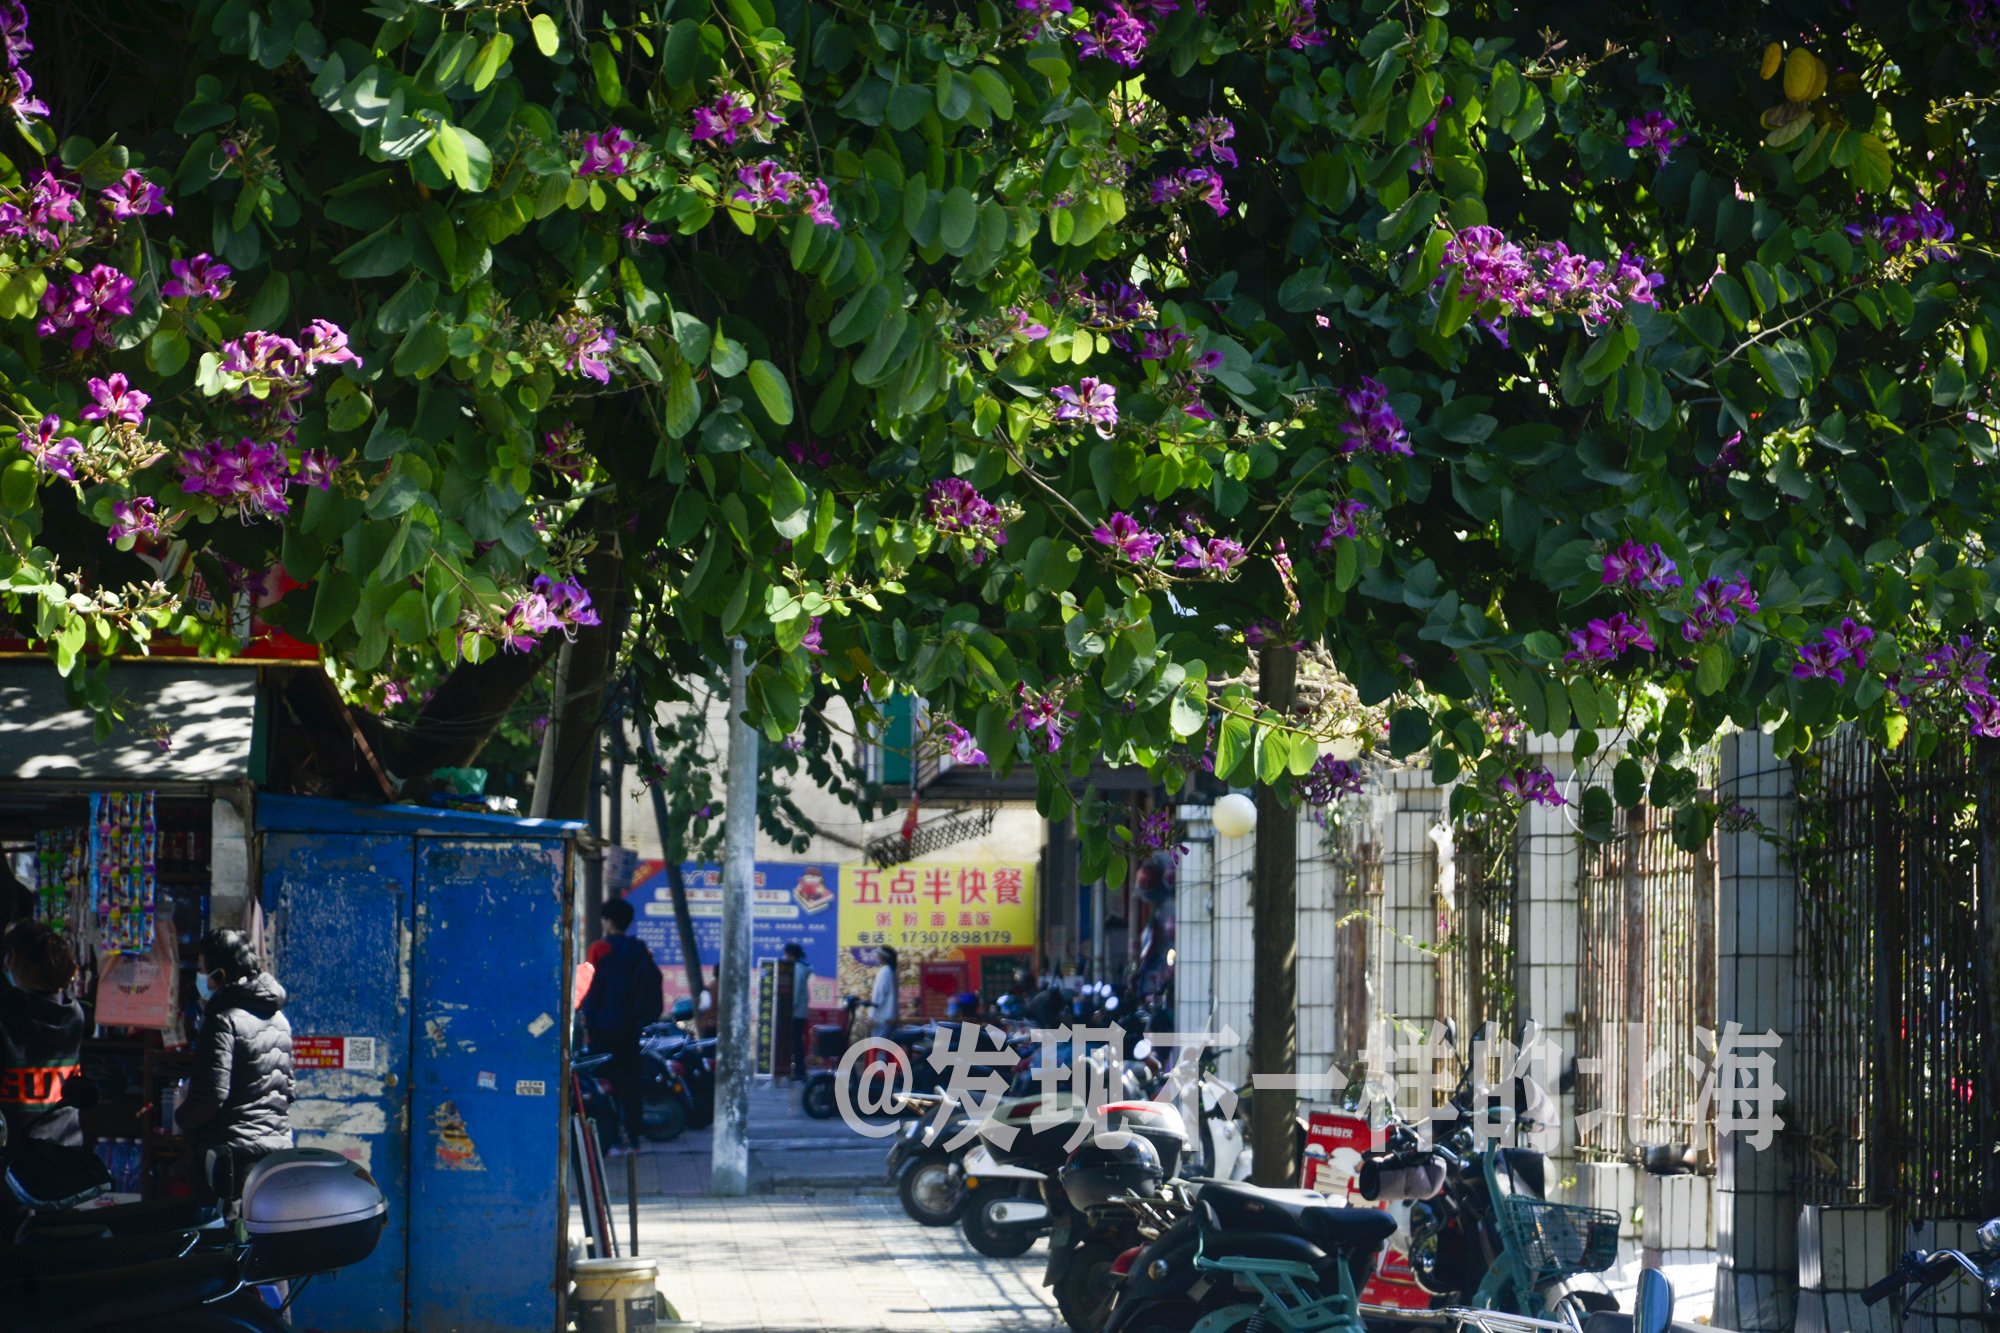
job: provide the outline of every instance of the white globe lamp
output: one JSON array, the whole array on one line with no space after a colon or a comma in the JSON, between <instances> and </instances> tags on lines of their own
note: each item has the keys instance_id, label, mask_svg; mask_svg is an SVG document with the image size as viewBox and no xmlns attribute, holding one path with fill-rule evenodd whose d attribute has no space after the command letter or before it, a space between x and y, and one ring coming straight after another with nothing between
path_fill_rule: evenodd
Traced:
<instances>
[{"instance_id":1,"label":"white globe lamp","mask_svg":"<svg viewBox=\"0 0 2000 1333\"><path fill-rule=\"evenodd\" d=\"M1212 811L1212 821L1215 828L1222 836L1233 838L1246 837L1254 831L1257 823L1257 809L1251 798L1239 793L1230 793L1217 800Z\"/></svg>"}]
</instances>

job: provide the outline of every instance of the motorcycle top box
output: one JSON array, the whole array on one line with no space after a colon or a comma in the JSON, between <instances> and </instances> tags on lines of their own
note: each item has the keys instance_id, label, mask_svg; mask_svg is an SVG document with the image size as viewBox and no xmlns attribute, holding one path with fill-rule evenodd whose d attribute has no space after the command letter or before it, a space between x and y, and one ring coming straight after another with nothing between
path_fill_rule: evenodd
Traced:
<instances>
[{"instance_id":1,"label":"motorcycle top box","mask_svg":"<svg viewBox=\"0 0 2000 1333\"><path fill-rule=\"evenodd\" d=\"M1189 1137L1179 1110L1172 1103L1155 1101L1117 1101L1102 1106L1103 1133L1128 1132L1147 1139L1157 1152L1165 1178L1172 1179L1179 1174L1181 1156L1189 1144Z\"/></svg>"},{"instance_id":2,"label":"motorcycle top box","mask_svg":"<svg viewBox=\"0 0 2000 1333\"><path fill-rule=\"evenodd\" d=\"M357 1263L373 1252L386 1222L387 1201L364 1167L336 1153L319 1148L294 1148L273 1153L257 1163L246 1178L239 1215L251 1239L250 1279L258 1282L300 1277Z\"/></svg>"}]
</instances>

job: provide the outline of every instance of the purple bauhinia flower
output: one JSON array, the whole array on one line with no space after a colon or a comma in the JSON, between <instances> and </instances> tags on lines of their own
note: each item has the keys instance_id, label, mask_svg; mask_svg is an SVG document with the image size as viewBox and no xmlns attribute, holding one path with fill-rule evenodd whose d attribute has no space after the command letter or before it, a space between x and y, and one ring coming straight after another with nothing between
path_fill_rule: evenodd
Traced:
<instances>
[{"instance_id":1,"label":"purple bauhinia flower","mask_svg":"<svg viewBox=\"0 0 2000 1333\"><path fill-rule=\"evenodd\" d=\"M607 358L616 346L616 334L610 327L594 320L581 320L564 331L562 341L566 349L563 370L590 378L601 384L608 384L612 368Z\"/></svg>"},{"instance_id":2,"label":"purple bauhinia flower","mask_svg":"<svg viewBox=\"0 0 2000 1333\"><path fill-rule=\"evenodd\" d=\"M1125 559L1143 563L1153 559L1163 538L1159 534L1141 527L1135 519L1123 512L1114 512L1105 523L1093 529L1092 535L1097 541L1114 549Z\"/></svg>"},{"instance_id":3,"label":"purple bauhinia flower","mask_svg":"<svg viewBox=\"0 0 2000 1333\"><path fill-rule=\"evenodd\" d=\"M174 209L166 203L163 188L149 181L138 169L127 170L120 179L101 191L100 198L111 209L111 217L116 220L160 214L172 215Z\"/></svg>"},{"instance_id":4,"label":"purple bauhinia flower","mask_svg":"<svg viewBox=\"0 0 2000 1333\"><path fill-rule=\"evenodd\" d=\"M1061 707L1062 699L1060 693L1031 693L1025 684L1017 685L1017 711L1010 728L1025 733L1029 736L1032 751L1036 734L1040 733L1045 753L1055 754L1061 747L1066 720L1077 716Z\"/></svg>"},{"instance_id":5,"label":"purple bauhinia flower","mask_svg":"<svg viewBox=\"0 0 2000 1333\"><path fill-rule=\"evenodd\" d=\"M1216 537L1204 542L1197 537L1189 536L1182 539L1182 552L1175 560L1175 569L1218 575L1228 575L1245 559L1246 552L1240 544L1228 538Z\"/></svg>"},{"instance_id":6,"label":"purple bauhinia flower","mask_svg":"<svg viewBox=\"0 0 2000 1333\"><path fill-rule=\"evenodd\" d=\"M815 179L805 184L805 191L809 220L818 225L839 226L839 220L830 200L830 188L824 180Z\"/></svg>"},{"instance_id":7,"label":"purple bauhinia flower","mask_svg":"<svg viewBox=\"0 0 2000 1333\"><path fill-rule=\"evenodd\" d=\"M972 765L989 763L988 756L978 747L975 736L962 726L949 720L943 720L938 723L933 733L934 740L943 747L943 751L955 764Z\"/></svg>"},{"instance_id":8,"label":"purple bauhinia flower","mask_svg":"<svg viewBox=\"0 0 2000 1333\"><path fill-rule=\"evenodd\" d=\"M1364 449L1379 453L1409 455L1412 451L1407 431L1389 401L1387 388L1379 381L1364 376L1356 387L1344 390L1342 398L1351 418L1342 424L1341 453L1353 453Z\"/></svg>"},{"instance_id":9,"label":"purple bauhinia flower","mask_svg":"<svg viewBox=\"0 0 2000 1333\"><path fill-rule=\"evenodd\" d=\"M801 639L800 646L811 656L825 656L821 627L823 617L813 616L808 629Z\"/></svg>"},{"instance_id":10,"label":"purple bauhinia flower","mask_svg":"<svg viewBox=\"0 0 2000 1333\"><path fill-rule=\"evenodd\" d=\"M32 95L33 81L30 75L23 69L17 67L8 70L0 78L0 99L4 101L17 120L23 122L35 117L47 117L50 113L46 103Z\"/></svg>"},{"instance_id":11,"label":"purple bauhinia flower","mask_svg":"<svg viewBox=\"0 0 2000 1333\"><path fill-rule=\"evenodd\" d=\"M1521 311L1534 288L1534 274L1523 249L1495 227L1479 225L1462 229L1446 243L1443 254L1443 265L1460 269L1462 297L1476 306L1498 301L1503 316Z\"/></svg>"},{"instance_id":12,"label":"purple bauhinia flower","mask_svg":"<svg viewBox=\"0 0 2000 1333\"><path fill-rule=\"evenodd\" d=\"M1026 310L1021 307L1012 307L1006 312L1014 321L1014 326L1006 332L1010 335L1030 341L1039 341L1048 337L1050 331L1047 326L1031 320Z\"/></svg>"},{"instance_id":13,"label":"purple bauhinia flower","mask_svg":"<svg viewBox=\"0 0 2000 1333\"><path fill-rule=\"evenodd\" d=\"M632 161L642 145L628 137L622 128L615 126L602 132L586 135L583 140L579 174L585 177L615 177L624 175L631 169Z\"/></svg>"},{"instance_id":14,"label":"purple bauhinia flower","mask_svg":"<svg viewBox=\"0 0 2000 1333\"><path fill-rule=\"evenodd\" d=\"M22 0L0 0L0 40L4 40L6 65L10 68L16 67L35 49L28 36L29 16Z\"/></svg>"},{"instance_id":15,"label":"purple bauhinia flower","mask_svg":"<svg viewBox=\"0 0 2000 1333\"><path fill-rule=\"evenodd\" d=\"M1130 69L1140 64L1154 30L1151 24L1131 13L1120 0L1114 0L1107 10L1099 12L1088 27L1074 34L1080 55L1086 57L1099 56Z\"/></svg>"},{"instance_id":16,"label":"purple bauhinia flower","mask_svg":"<svg viewBox=\"0 0 2000 1333\"><path fill-rule=\"evenodd\" d=\"M1573 647L1563 660L1573 663L1608 663L1615 660L1630 648L1636 647L1644 651L1653 651L1656 646L1645 623L1633 621L1623 612L1606 619L1592 619L1583 630L1568 632Z\"/></svg>"},{"instance_id":17,"label":"purple bauhinia flower","mask_svg":"<svg viewBox=\"0 0 2000 1333\"><path fill-rule=\"evenodd\" d=\"M1627 541L1605 553L1602 580L1603 585L1624 587L1636 591L1655 593L1682 586L1675 564L1657 543L1645 547L1633 541Z\"/></svg>"},{"instance_id":18,"label":"purple bauhinia flower","mask_svg":"<svg viewBox=\"0 0 2000 1333\"><path fill-rule=\"evenodd\" d=\"M1716 576L1706 580L1697 587L1689 616L1682 626L1682 636L1689 642L1697 641L1713 631L1735 625L1740 616L1754 614L1760 609L1747 577L1737 573L1728 582Z\"/></svg>"},{"instance_id":19,"label":"purple bauhinia flower","mask_svg":"<svg viewBox=\"0 0 2000 1333\"><path fill-rule=\"evenodd\" d=\"M752 206L774 203L787 204L793 201L792 188L800 184L803 179L796 173L783 170L783 164L774 159L767 159L761 162L739 168L737 173L742 186L731 195L733 200Z\"/></svg>"},{"instance_id":20,"label":"purple bauhinia flower","mask_svg":"<svg viewBox=\"0 0 2000 1333\"><path fill-rule=\"evenodd\" d=\"M323 446L303 450L293 477L294 483L315 487L322 491L330 490L333 477L342 463Z\"/></svg>"},{"instance_id":21,"label":"purple bauhinia flower","mask_svg":"<svg viewBox=\"0 0 2000 1333\"><path fill-rule=\"evenodd\" d=\"M1821 634L1823 641L1832 646L1837 652L1839 660L1865 661L1867 644L1875 637L1875 631L1850 618L1844 618L1839 626L1823 630Z\"/></svg>"},{"instance_id":22,"label":"purple bauhinia flower","mask_svg":"<svg viewBox=\"0 0 2000 1333\"><path fill-rule=\"evenodd\" d=\"M1333 503L1330 520L1316 545L1315 549L1323 552L1332 549L1335 541L1341 538L1352 538L1358 535L1360 523L1370 506L1357 499L1347 499Z\"/></svg>"},{"instance_id":23,"label":"purple bauhinia flower","mask_svg":"<svg viewBox=\"0 0 2000 1333\"><path fill-rule=\"evenodd\" d=\"M1330 755L1320 756L1299 784L1298 789L1306 803L1319 806L1327 805L1345 795L1357 795L1362 791L1364 774L1361 766L1352 761L1337 759Z\"/></svg>"},{"instance_id":24,"label":"purple bauhinia flower","mask_svg":"<svg viewBox=\"0 0 2000 1333\"><path fill-rule=\"evenodd\" d=\"M1966 699L1964 707L1971 723L1971 729L1975 735L1988 738L2000 736L2000 698L1979 693Z\"/></svg>"},{"instance_id":25,"label":"purple bauhinia flower","mask_svg":"<svg viewBox=\"0 0 2000 1333\"><path fill-rule=\"evenodd\" d=\"M1555 807L1567 806L1569 802L1560 794L1555 777L1545 766L1521 766L1501 778L1497 785L1502 793L1520 800L1544 806Z\"/></svg>"},{"instance_id":26,"label":"purple bauhinia flower","mask_svg":"<svg viewBox=\"0 0 2000 1333\"><path fill-rule=\"evenodd\" d=\"M115 318L132 314L130 297L135 285L134 280L108 265L97 264L87 273L72 274L67 287L51 281L42 298L43 317L36 323L37 336L50 337L63 330L75 330L71 340L72 351L84 351L94 341L108 345L111 340L110 327Z\"/></svg>"},{"instance_id":27,"label":"purple bauhinia flower","mask_svg":"<svg viewBox=\"0 0 2000 1333\"><path fill-rule=\"evenodd\" d=\"M112 507L113 520L109 529L108 542L115 543L127 537L157 539L163 535L162 523L153 496L140 496L130 501L115 501Z\"/></svg>"},{"instance_id":28,"label":"purple bauhinia flower","mask_svg":"<svg viewBox=\"0 0 2000 1333\"><path fill-rule=\"evenodd\" d=\"M971 559L976 564L983 563L987 553L985 547L1004 545L1007 539L999 509L981 496L975 487L961 478L949 477L931 482L926 494L926 515L931 525L942 533L968 538L976 544Z\"/></svg>"},{"instance_id":29,"label":"purple bauhinia flower","mask_svg":"<svg viewBox=\"0 0 2000 1333\"><path fill-rule=\"evenodd\" d=\"M1205 154L1215 161L1234 168L1239 164L1234 150L1225 146L1235 135L1235 127L1228 119L1218 116L1206 116L1194 121L1190 127L1191 143L1188 151L1191 158L1199 158Z\"/></svg>"},{"instance_id":30,"label":"purple bauhinia flower","mask_svg":"<svg viewBox=\"0 0 2000 1333\"><path fill-rule=\"evenodd\" d=\"M1073 11L1073 0L1016 0L1016 9L1033 13L1045 21L1051 20L1057 15L1070 15Z\"/></svg>"},{"instance_id":31,"label":"purple bauhinia flower","mask_svg":"<svg viewBox=\"0 0 2000 1333\"><path fill-rule=\"evenodd\" d=\"M667 244L674 238L668 233L650 231L643 220L636 219L626 222L621 228L621 236L630 243Z\"/></svg>"},{"instance_id":32,"label":"purple bauhinia flower","mask_svg":"<svg viewBox=\"0 0 2000 1333\"><path fill-rule=\"evenodd\" d=\"M739 133L746 130L760 142L768 138L768 127L783 124L783 116L773 111L760 117L751 99L746 94L725 92L710 106L695 108L691 113L692 125L689 136L696 142L716 139L726 146L733 146L737 141Z\"/></svg>"},{"instance_id":33,"label":"purple bauhinia flower","mask_svg":"<svg viewBox=\"0 0 2000 1333\"><path fill-rule=\"evenodd\" d=\"M151 401L150 396L130 387L126 376L121 372L114 372L108 379L92 378L87 384L95 402L79 411L81 420L117 422L139 428L144 422L144 411Z\"/></svg>"},{"instance_id":34,"label":"purple bauhinia flower","mask_svg":"<svg viewBox=\"0 0 2000 1333\"><path fill-rule=\"evenodd\" d=\"M1656 154L1658 166L1666 165L1673 149L1685 141L1686 136L1678 132L1677 124L1656 110L1628 120L1625 146L1636 151L1650 151Z\"/></svg>"},{"instance_id":35,"label":"purple bauhinia flower","mask_svg":"<svg viewBox=\"0 0 2000 1333\"><path fill-rule=\"evenodd\" d=\"M1823 641L1800 646L1799 660L1792 668L1792 677L1800 679L1831 678L1836 684L1845 685L1846 675L1838 666L1846 656L1832 644Z\"/></svg>"},{"instance_id":36,"label":"purple bauhinia flower","mask_svg":"<svg viewBox=\"0 0 2000 1333\"><path fill-rule=\"evenodd\" d=\"M38 423L31 434L25 433L20 437L20 443L25 453L41 470L71 482L76 482L75 460L82 454L82 446L76 439L62 436L63 422L59 416L49 413Z\"/></svg>"},{"instance_id":37,"label":"purple bauhinia flower","mask_svg":"<svg viewBox=\"0 0 2000 1333\"><path fill-rule=\"evenodd\" d=\"M303 370L309 377L322 365L362 364L361 358L350 349L348 335L338 326L324 319L316 319L300 334L304 343Z\"/></svg>"},{"instance_id":38,"label":"purple bauhinia flower","mask_svg":"<svg viewBox=\"0 0 2000 1333\"><path fill-rule=\"evenodd\" d=\"M162 288L162 295L170 299L222 299L230 289L229 280L232 270L209 254L201 253L189 259L171 261L170 268L173 276Z\"/></svg>"},{"instance_id":39,"label":"purple bauhinia flower","mask_svg":"<svg viewBox=\"0 0 2000 1333\"><path fill-rule=\"evenodd\" d=\"M1119 420L1115 386L1092 377L1083 377L1076 386L1059 386L1051 392L1062 404L1054 414L1057 421L1081 420L1090 423L1100 437L1108 439Z\"/></svg>"}]
</instances>

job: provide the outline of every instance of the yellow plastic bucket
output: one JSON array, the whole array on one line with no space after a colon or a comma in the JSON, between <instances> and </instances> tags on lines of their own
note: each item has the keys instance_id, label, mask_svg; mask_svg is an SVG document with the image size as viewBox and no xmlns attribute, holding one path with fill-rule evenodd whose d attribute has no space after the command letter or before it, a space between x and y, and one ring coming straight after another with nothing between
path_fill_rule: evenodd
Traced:
<instances>
[{"instance_id":1,"label":"yellow plastic bucket","mask_svg":"<svg viewBox=\"0 0 2000 1333\"><path fill-rule=\"evenodd\" d=\"M581 1259L570 1265L574 1284L571 1306L577 1333L654 1333L656 1326L655 1288L658 1276L657 1259L641 1258Z\"/></svg>"}]
</instances>

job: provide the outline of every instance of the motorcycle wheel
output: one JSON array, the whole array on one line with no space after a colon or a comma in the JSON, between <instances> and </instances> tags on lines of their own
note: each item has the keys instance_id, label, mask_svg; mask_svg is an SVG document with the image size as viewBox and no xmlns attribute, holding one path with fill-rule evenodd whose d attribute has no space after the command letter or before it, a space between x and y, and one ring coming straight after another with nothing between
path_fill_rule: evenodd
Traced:
<instances>
[{"instance_id":1,"label":"motorcycle wheel","mask_svg":"<svg viewBox=\"0 0 2000 1333\"><path fill-rule=\"evenodd\" d=\"M642 1135L650 1142L669 1142L679 1137L689 1124L686 1104L675 1094L662 1090L656 1095L649 1095L643 1105Z\"/></svg>"},{"instance_id":2,"label":"motorcycle wheel","mask_svg":"<svg viewBox=\"0 0 2000 1333\"><path fill-rule=\"evenodd\" d=\"M837 1109L832 1076L816 1075L808 1079L802 1091L802 1109L809 1117L822 1120L833 1119Z\"/></svg>"},{"instance_id":3,"label":"motorcycle wheel","mask_svg":"<svg viewBox=\"0 0 2000 1333\"><path fill-rule=\"evenodd\" d=\"M1102 1241L1090 1241L1079 1247L1063 1277L1056 1285L1055 1292L1060 1312L1071 1333L1100 1333L1110 1316L1118 1286L1110 1269L1123 1251L1117 1245Z\"/></svg>"},{"instance_id":4,"label":"motorcycle wheel","mask_svg":"<svg viewBox=\"0 0 2000 1333\"><path fill-rule=\"evenodd\" d=\"M899 1179L898 1194L906 1213L915 1221L926 1226L948 1226L960 1220L966 1201L966 1192L961 1182L954 1179L949 1159L934 1157L919 1160L905 1169Z\"/></svg>"},{"instance_id":5,"label":"motorcycle wheel","mask_svg":"<svg viewBox=\"0 0 2000 1333\"><path fill-rule=\"evenodd\" d=\"M1041 1230L1033 1226L997 1227L987 1221L988 1208L991 1204L1018 1197L1015 1188L1010 1185L973 1191L966 1200L962 1221L964 1237L974 1250L989 1258L1017 1258L1031 1249Z\"/></svg>"}]
</instances>

